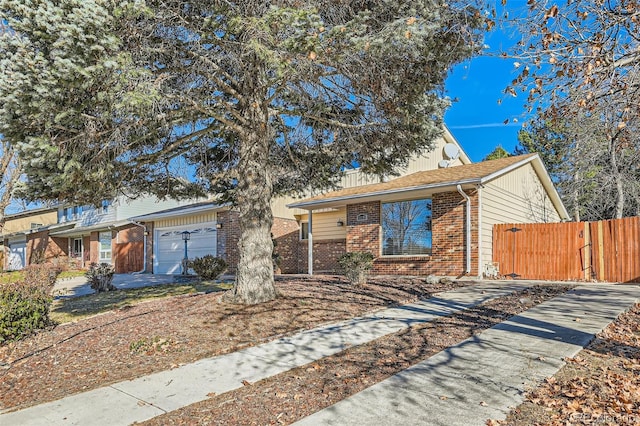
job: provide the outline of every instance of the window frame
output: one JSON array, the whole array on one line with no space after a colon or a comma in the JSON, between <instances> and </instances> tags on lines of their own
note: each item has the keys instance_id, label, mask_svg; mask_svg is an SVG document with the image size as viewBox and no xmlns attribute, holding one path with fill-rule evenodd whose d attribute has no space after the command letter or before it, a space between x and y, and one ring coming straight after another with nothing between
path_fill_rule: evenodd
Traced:
<instances>
[{"instance_id":1,"label":"window frame","mask_svg":"<svg viewBox=\"0 0 640 426\"><path fill-rule=\"evenodd\" d=\"M99 263L111 263L112 259L112 235L111 231L100 231L98 237L98 257ZM106 236L108 233L109 239L109 244L108 249L103 249L103 236ZM103 254L107 254L108 252L108 257L104 256L103 258Z\"/></svg>"},{"instance_id":2,"label":"window frame","mask_svg":"<svg viewBox=\"0 0 640 426\"><path fill-rule=\"evenodd\" d=\"M380 255L385 258L429 257L433 255L433 201L432 197L423 197L421 198L405 199L380 203L380 230L381 234ZM385 237L386 232L385 221L385 205L390 205L417 201L428 201L428 209L420 213L426 215L429 221L423 220L424 230L428 235L428 239L429 243L428 248L424 248L424 252L408 253L396 253L388 254L388 250L386 245L387 241Z\"/></svg>"},{"instance_id":3,"label":"window frame","mask_svg":"<svg viewBox=\"0 0 640 426\"><path fill-rule=\"evenodd\" d=\"M308 241L309 229L309 224L308 220L306 221L300 221L299 240L302 241ZM305 233L305 229L306 227L306 231Z\"/></svg>"}]
</instances>

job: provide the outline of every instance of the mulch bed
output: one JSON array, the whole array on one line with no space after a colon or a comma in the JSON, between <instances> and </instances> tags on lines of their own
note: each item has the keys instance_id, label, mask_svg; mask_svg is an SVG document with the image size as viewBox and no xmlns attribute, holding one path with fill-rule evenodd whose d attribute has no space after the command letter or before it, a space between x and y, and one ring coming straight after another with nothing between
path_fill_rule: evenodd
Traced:
<instances>
[{"instance_id":1,"label":"mulch bed","mask_svg":"<svg viewBox=\"0 0 640 426\"><path fill-rule=\"evenodd\" d=\"M425 324L413 326L403 331L345 351L253 384L248 383L242 388L219 395L212 395L209 399L149 420L143 425L256 425L289 424L354 394L459 342L533 306L567 291L571 286L538 286L490 301L480 306Z\"/></svg>"},{"instance_id":2,"label":"mulch bed","mask_svg":"<svg viewBox=\"0 0 640 426\"><path fill-rule=\"evenodd\" d=\"M295 277L279 279L276 283L280 296L277 300L256 306L241 306L220 302L221 293L180 296L137 304L80 321L61 325L19 342L0 347L0 410L18 409L175 367L204 358L231 352L326 323L342 320L401 303L408 303L435 293L470 284L457 282L431 285L421 278L375 278L363 287L351 286L339 277Z\"/></svg>"}]
</instances>

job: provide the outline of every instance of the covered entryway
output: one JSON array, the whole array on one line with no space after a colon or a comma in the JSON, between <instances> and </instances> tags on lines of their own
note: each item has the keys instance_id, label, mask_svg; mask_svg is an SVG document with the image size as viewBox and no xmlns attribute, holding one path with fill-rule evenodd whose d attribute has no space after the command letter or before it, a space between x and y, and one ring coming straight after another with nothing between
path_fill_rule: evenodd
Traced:
<instances>
[{"instance_id":1,"label":"covered entryway","mask_svg":"<svg viewBox=\"0 0 640 426\"><path fill-rule=\"evenodd\" d=\"M6 268L8 270L19 270L23 269L26 265L26 241L10 241Z\"/></svg>"},{"instance_id":2,"label":"covered entryway","mask_svg":"<svg viewBox=\"0 0 640 426\"><path fill-rule=\"evenodd\" d=\"M182 261L184 257L184 242L182 236L184 231L190 232L190 238L187 244L188 254L189 259L193 259L199 257L209 254L216 256L217 234L216 224L212 222L167 228L159 228L155 230L154 241L154 250L155 254L154 265L154 273L159 274L180 274L182 271Z\"/></svg>"}]
</instances>

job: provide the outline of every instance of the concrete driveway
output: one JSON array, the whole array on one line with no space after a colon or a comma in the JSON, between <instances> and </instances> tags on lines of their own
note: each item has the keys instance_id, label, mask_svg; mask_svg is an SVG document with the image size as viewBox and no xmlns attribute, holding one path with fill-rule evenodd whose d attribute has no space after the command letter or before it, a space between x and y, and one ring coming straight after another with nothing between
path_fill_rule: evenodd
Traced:
<instances>
[{"instance_id":1,"label":"concrete driveway","mask_svg":"<svg viewBox=\"0 0 640 426\"><path fill-rule=\"evenodd\" d=\"M135 274L115 274L113 284L119 289L137 288L142 287L169 284L174 284L174 275ZM77 278L59 279L54 286L53 293L56 298L71 297L77 297L96 293L90 286L86 277L75 277Z\"/></svg>"}]
</instances>

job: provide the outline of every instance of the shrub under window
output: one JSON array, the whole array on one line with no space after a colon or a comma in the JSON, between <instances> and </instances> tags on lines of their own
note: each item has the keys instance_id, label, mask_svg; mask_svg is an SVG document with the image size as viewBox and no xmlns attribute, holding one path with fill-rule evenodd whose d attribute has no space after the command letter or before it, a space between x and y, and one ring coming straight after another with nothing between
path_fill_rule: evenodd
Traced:
<instances>
[{"instance_id":1,"label":"shrub under window","mask_svg":"<svg viewBox=\"0 0 640 426\"><path fill-rule=\"evenodd\" d=\"M431 254L432 242L431 220L432 216L432 204L431 199L416 200L388 203L382 203L383 256L401 255L407 256Z\"/></svg>"}]
</instances>

